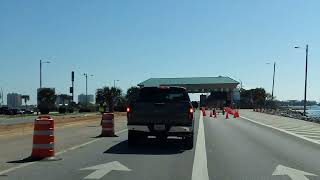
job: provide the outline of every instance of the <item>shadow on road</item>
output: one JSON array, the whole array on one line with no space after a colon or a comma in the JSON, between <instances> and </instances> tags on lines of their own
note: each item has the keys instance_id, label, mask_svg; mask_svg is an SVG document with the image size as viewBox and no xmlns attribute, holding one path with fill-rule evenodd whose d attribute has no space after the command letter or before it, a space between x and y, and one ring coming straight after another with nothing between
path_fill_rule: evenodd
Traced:
<instances>
[{"instance_id":1,"label":"shadow on road","mask_svg":"<svg viewBox=\"0 0 320 180\"><path fill-rule=\"evenodd\" d=\"M107 136L102 136L100 133L100 135L92 137L89 138L111 138L120 137L116 135L105 137Z\"/></svg>"},{"instance_id":2,"label":"shadow on road","mask_svg":"<svg viewBox=\"0 0 320 180\"><path fill-rule=\"evenodd\" d=\"M30 156L31 157L24 158L26 159L11 161L6 162L8 163L25 163L39 161L43 159L44 158L34 158Z\"/></svg>"},{"instance_id":3,"label":"shadow on road","mask_svg":"<svg viewBox=\"0 0 320 180\"><path fill-rule=\"evenodd\" d=\"M30 156L26 158L21 160L9 161L5 163L9 163L16 164L22 163L26 163L40 161L59 161L63 159L61 158L60 158L53 156L55 157L41 158L37 158Z\"/></svg>"},{"instance_id":4,"label":"shadow on road","mask_svg":"<svg viewBox=\"0 0 320 180\"><path fill-rule=\"evenodd\" d=\"M147 140L142 142L132 147L133 146L128 146L128 141L126 140L119 143L110 148L103 153L112 154L132 154L153 155L165 155L183 153L185 150L184 143L179 140L171 140L171 139L166 142L160 142L154 139L149 139Z\"/></svg>"}]
</instances>

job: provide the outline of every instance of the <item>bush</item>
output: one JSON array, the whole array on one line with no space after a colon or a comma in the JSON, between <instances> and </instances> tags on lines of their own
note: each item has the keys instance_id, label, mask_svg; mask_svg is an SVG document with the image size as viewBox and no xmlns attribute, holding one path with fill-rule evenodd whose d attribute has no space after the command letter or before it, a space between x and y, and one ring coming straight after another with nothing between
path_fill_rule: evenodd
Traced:
<instances>
[{"instance_id":1,"label":"bush","mask_svg":"<svg viewBox=\"0 0 320 180\"><path fill-rule=\"evenodd\" d=\"M69 113L73 113L74 112L74 108L72 107L68 107L68 111Z\"/></svg>"},{"instance_id":2,"label":"bush","mask_svg":"<svg viewBox=\"0 0 320 180\"><path fill-rule=\"evenodd\" d=\"M61 106L58 108L58 112L61 113L66 113L67 112L67 108L65 106Z\"/></svg>"},{"instance_id":3,"label":"bush","mask_svg":"<svg viewBox=\"0 0 320 180\"><path fill-rule=\"evenodd\" d=\"M79 113L86 112L92 112L90 108L83 108L85 107L79 109Z\"/></svg>"},{"instance_id":4,"label":"bush","mask_svg":"<svg viewBox=\"0 0 320 180\"><path fill-rule=\"evenodd\" d=\"M196 101L192 101L192 104L193 108L197 109L199 107L199 103Z\"/></svg>"},{"instance_id":5,"label":"bush","mask_svg":"<svg viewBox=\"0 0 320 180\"><path fill-rule=\"evenodd\" d=\"M40 108L39 110L41 114L49 114L50 110L49 112L49 108Z\"/></svg>"}]
</instances>

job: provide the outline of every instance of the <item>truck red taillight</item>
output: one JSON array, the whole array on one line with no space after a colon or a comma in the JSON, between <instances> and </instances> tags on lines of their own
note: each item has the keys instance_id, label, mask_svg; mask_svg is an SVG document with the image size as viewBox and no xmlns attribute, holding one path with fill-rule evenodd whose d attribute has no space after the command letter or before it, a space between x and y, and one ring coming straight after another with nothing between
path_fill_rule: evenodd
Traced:
<instances>
[{"instance_id":1,"label":"truck red taillight","mask_svg":"<svg viewBox=\"0 0 320 180\"><path fill-rule=\"evenodd\" d=\"M127 113L131 113L132 111L131 107L127 107Z\"/></svg>"},{"instance_id":2,"label":"truck red taillight","mask_svg":"<svg viewBox=\"0 0 320 180\"><path fill-rule=\"evenodd\" d=\"M191 107L189 109L189 119L192 120L193 120L194 109Z\"/></svg>"}]
</instances>

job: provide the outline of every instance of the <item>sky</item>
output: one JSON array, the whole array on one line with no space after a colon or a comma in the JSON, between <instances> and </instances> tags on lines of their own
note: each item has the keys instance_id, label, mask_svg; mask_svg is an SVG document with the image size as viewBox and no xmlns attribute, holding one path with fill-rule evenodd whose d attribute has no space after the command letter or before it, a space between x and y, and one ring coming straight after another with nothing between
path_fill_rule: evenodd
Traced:
<instances>
[{"instance_id":1,"label":"sky","mask_svg":"<svg viewBox=\"0 0 320 180\"><path fill-rule=\"evenodd\" d=\"M93 74L88 79L88 88L89 94L94 94L96 89L105 86L113 86L113 80L120 80L115 84L125 92L128 87L134 86L150 77L181 77L228 76L242 82L244 89L262 87L271 93L273 66L265 63L277 63L274 95L280 100L303 99L304 91L305 50L292 47L309 45L308 99L320 101L320 85L319 81L320 57L320 45L319 0L185 0L66 0L30 0L26 1L14 0L0 0L0 86L3 90L5 95L10 92L31 95L31 104L36 102L36 90L39 86L39 60L50 61L50 64L43 64L43 86L56 88L56 93L68 93L71 82L71 71L75 71L75 95L85 93L85 79L82 73Z\"/></svg>"}]
</instances>

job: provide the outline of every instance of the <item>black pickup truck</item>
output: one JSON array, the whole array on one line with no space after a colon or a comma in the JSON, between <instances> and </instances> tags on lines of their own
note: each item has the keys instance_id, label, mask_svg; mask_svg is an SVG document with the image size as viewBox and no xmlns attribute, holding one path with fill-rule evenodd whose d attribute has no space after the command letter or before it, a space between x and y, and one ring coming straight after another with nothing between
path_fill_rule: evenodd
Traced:
<instances>
[{"instance_id":1,"label":"black pickup truck","mask_svg":"<svg viewBox=\"0 0 320 180\"><path fill-rule=\"evenodd\" d=\"M128 141L129 145L133 145L140 141L142 141L149 136L155 136L157 139L166 140L168 136L172 136L181 137L188 149L193 149L194 123L194 111L187 92L185 88L179 87L165 87L149 87L141 88L138 99L135 102L131 103L127 109L128 127Z\"/></svg>"}]
</instances>

